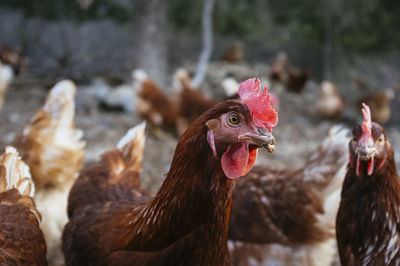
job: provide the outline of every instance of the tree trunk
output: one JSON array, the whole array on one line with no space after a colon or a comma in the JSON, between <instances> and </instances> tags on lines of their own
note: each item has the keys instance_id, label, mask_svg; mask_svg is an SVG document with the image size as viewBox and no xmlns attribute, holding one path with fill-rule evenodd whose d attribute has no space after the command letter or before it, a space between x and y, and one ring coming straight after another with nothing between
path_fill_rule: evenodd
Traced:
<instances>
[{"instance_id":1,"label":"tree trunk","mask_svg":"<svg viewBox=\"0 0 400 266\"><path fill-rule=\"evenodd\" d=\"M167 63L167 45L165 32L166 16L166 5L164 0L132 0L134 12L134 34L133 39L134 45L133 49L134 65L146 71L151 79L155 81L163 87L166 87Z\"/></svg>"}]
</instances>

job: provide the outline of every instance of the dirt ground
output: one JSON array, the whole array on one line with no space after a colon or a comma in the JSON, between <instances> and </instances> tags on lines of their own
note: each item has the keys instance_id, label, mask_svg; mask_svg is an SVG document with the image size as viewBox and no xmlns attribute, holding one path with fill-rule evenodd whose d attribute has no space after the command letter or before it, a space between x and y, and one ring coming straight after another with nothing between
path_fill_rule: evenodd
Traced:
<instances>
[{"instance_id":1,"label":"dirt ground","mask_svg":"<svg viewBox=\"0 0 400 266\"><path fill-rule=\"evenodd\" d=\"M301 167L308 155L313 152L335 122L321 120L313 110L316 94L316 86L308 85L305 93L301 95L288 93L278 86L273 86L269 89L280 97L279 124L273 133L276 139L276 151L270 155L265 149L260 152L257 163L278 167ZM140 122L140 120L135 113L129 114L121 112L109 112L99 109L97 101L89 96L83 88L78 88L76 99L76 126L83 130L86 144L85 166L97 160L99 155L103 152L114 147L127 130ZM14 81L8 91L3 109L0 115L0 146L10 143L14 136L22 131L24 125L43 104L49 85L53 83L35 78L20 77ZM171 162L177 141L171 134L167 133L157 137L147 129L147 135L143 167L141 178L144 186L153 193L157 191ZM400 166L400 123L393 121L385 127L388 137L394 147L397 165ZM361 114L353 114L344 120L344 126L351 127L356 121L361 122Z\"/></svg>"}]
</instances>

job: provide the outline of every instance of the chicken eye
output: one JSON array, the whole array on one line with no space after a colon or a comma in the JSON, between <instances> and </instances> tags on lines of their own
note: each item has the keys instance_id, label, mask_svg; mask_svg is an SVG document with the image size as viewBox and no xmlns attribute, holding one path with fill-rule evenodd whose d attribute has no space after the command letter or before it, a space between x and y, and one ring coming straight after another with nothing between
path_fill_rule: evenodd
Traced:
<instances>
[{"instance_id":1,"label":"chicken eye","mask_svg":"<svg viewBox=\"0 0 400 266\"><path fill-rule=\"evenodd\" d=\"M383 138L381 136L377 141L378 143L382 143L383 142Z\"/></svg>"},{"instance_id":2,"label":"chicken eye","mask_svg":"<svg viewBox=\"0 0 400 266\"><path fill-rule=\"evenodd\" d=\"M228 123L234 126L238 125L240 121L240 117L239 119L238 115L234 114L232 114L228 116Z\"/></svg>"},{"instance_id":3,"label":"chicken eye","mask_svg":"<svg viewBox=\"0 0 400 266\"><path fill-rule=\"evenodd\" d=\"M357 140L357 138L355 137L353 137L352 141L356 142Z\"/></svg>"}]
</instances>

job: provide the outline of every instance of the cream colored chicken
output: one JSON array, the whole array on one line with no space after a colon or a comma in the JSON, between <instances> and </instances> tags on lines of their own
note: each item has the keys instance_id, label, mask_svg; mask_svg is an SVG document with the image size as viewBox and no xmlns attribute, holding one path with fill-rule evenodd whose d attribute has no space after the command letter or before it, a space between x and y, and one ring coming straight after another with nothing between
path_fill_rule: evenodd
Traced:
<instances>
[{"instance_id":1,"label":"cream colored chicken","mask_svg":"<svg viewBox=\"0 0 400 266\"><path fill-rule=\"evenodd\" d=\"M63 256L60 249L61 241L61 236L64 226L68 220L66 211L68 194L71 187L78 175L79 170L81 169L84 156L84 149L85 143L82 139L83 134L81 130L76 129L73 121L75 104L74 99L76 88L73 82L68 80L64 80L56 84L48 94L44 105L31 119L23 129L23 133L14 140L14 144L20 152L24 161L30 166L31 172L34 179L37 191L34 198L38 209L43 216L41 227L44 233L48 249L47 258L50 265L63 265Z\"/></svg>"}]
</instances>

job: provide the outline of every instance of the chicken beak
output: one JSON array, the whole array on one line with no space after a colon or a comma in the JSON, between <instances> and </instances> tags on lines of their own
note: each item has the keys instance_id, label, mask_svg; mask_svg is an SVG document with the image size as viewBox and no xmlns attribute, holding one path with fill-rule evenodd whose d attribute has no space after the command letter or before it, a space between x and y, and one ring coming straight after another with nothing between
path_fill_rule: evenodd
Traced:
<instances>
[{"instance_id":1,"label":"chicken beak","mask_svg":"<svg viewBox=\"0 0 400 266\"><path fill-rule=\"evenodd\" d=\"M375 165L375 155L376 149L372 146L368 145L364 143L360 143L356 150L357 156L358 154L357 161L356 172L357 176L359 176L361 172L361 161L366 162L367 164L367 171L368 175L372 175Z\"/></svg>"},{"instance_id":2,"label":"chicken beak","mask_svg":"<svg viewBox=\"0 0 400 266\"><path fill-rule=\"evenodd\" d=\"M367 144L361 143L359 143L357 148L356 151L360 159L365 161L369 160L374 157L376 149L372 146Z\"/></svg>"},{"instance_id":3,"label":"chicken beak","mask_svg":"<svg viewBox=\"0 0 400 266\"><path fill-rule=\"evenodd\" d=\"M247 139L249 140L255 145L261 146L267 149L270 153L274 151L275 149L275 140L271 132L268 131L263 128L257 128L257 132L253 133L247 133L238 137L239 140L243 140Z\"/></svg>"}]
</instances>

